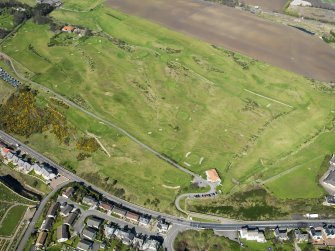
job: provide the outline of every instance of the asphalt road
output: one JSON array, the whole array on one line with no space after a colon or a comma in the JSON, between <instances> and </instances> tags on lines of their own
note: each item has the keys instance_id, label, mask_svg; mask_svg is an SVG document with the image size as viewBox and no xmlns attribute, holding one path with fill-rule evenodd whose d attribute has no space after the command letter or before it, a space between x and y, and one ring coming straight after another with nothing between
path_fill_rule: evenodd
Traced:
<instances>
[{"instance_id":1,"label":"asphalt road","mask_svg":"<svg viewBox=\"0 0 335 251\"><path fill-rule=\"evenodd\" d=\"M243 54L281 68L315 79L330 82L335 82L335 50L316 36L312 36L291 27L265 20L250 13L222 5L201 0L108 0L107 3L112 7L128 14L139 16L153 21L171 29L194 37L215 45L223 47L233 51L237 51Z\"/></svg>"},{"instance_id":2,"label":"asphalt road","mask_svg":"<svg viewBox=\"0 0 335 251\"><path fill-rule=\"evenodd\" d=\"M206 223L187 220L174 216L165 214L145 208L141 206L133 204L111 195L94 185L84 180L42 155L11 136L0 130L0 138L8 144L20 144L20 149L41 162L48 163L58 169L59 173L67 177L72 181L80 182L102 194L106 198L116 203L122 204L123 206L140 213L150 215L153 217L164 217L168 222L172 223L181 229L185 229L189 228L196 229L230 230L235 230L247 225L250 226L256 226L262 228L268 227L273 228L277 226L281 227L294 228L313 226L321 226L326 223L331 224L335 224L335 219L305 220L296 220L274 221L236 221L230 220L226 223ZM19 245L18 250L21 251L25 245L34 229L34 225L41 214L46 203L60 187L53 191L47 196L43 200L40 204L24 236Z\"/></svg>"},{"instance_id":3,"label":"asphalt road","mask_svg":"<svg viewBox=\"0 0 335 251\"><path fill-rule=\"evenodd\" d=\"M81 232L85 225L85 219L89 217L97 217L103 219L107 221L113 222L117 224L122 228L126 226L130 228L135 228L136 232L137 233L141 233L145 234L149 236L153 235L156 233L150 231L150 229L136 225L135 225L131 223L107 214L94 209L83 210L78 203L76 203L69 199L67 199L63 197L60 197L56 200L61 203L66 202L73 205L78 208L81 212L80 216L75 223L73 227L73 228L77 233Z\"/></svg>"},{"instance_id":4,"label":"asphalt road","mask_svg":"<svg viewBox=\"0 0 335 251\"><path fill-rule=\"evenodd\" d=\"M33 232L35 228L35 225L37 221L41 215L46 204L53 195L60 189L69 183L70 182L66 182L60 185L46 196L40 203L38 206L38 207L23 236L17 248L17 251L23 251L25 246L28 241L29 238Z\"/></svg>"},{"instance_id":5,"label":"asphalt road","mask_svg":"<svg viewBox=\"0 0 335 251\"><path fill-rule=\"evenodd\" d=\"M145 214L151 215L155 217L162 216L171 221L176 222L179 218L148 209L138 205L133 204L114 196L104 191L95 185L86 181L74 174L64 168L48 158L26 145L22 142L16 139L11 136L0 130L0 138L6 142L13 145L18 144L20 145L20 149L25 152L29 154L29 155L37 160L42 163L48 163L58 169L59 173L67 178L72 181L80 182L102 194L106 198L119 204L122 204L123 206L139 212Z\"/></svg>"},{"instance_id":6,"label":"asphalt road","mask_svg":"<svg viewBox=\"0 0 335 251\"><path fill-rule=\"evenodd\" d=\"M10 57L4 53L0 52L0 57L6 58L10 62L10 66L17 76L19 78L24 81L33 85L39 89L45 92L53 95L62 101L66 104L88 115L101 122L117 130L121 133L129 138L136 143L141 147L147 150L155 155L159 158L165 161L174 167L188 174L194 178L194 180L204 185L213 186L200 176L185 168L180 165L164 155L158 152L149 146L145 144L139 140L131 134L119 126L91 112L83 108L71 101L50 89L38 83L32 81L19 74L16 69Z\"/></svg>"}]
</instances>

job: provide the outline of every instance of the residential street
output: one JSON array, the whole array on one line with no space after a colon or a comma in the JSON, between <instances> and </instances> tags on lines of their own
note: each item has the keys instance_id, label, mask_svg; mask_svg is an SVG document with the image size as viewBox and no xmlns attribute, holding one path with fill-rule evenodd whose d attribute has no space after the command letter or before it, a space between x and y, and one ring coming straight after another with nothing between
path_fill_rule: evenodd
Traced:
<instances>
[{"instance_id":1,"label":"residential street","mask_svg":"<svg viewBox=\"0 0 335 251\"><path fill-rule=\"evenodd\" d=\"M95 209L83 210L79 204L72 201L72 200L64 198L65 197L60 197L56 200L59 202L67 202L68 204L72 204L76 207L80 209L81 213L80 217L79 218L75 223L73 227L76 232L79 233L81 232L85 224L85 219L89 217L96 217L101 218L107 221L113 222L120 226L122 228L126 226L130 228L135 228L136 232L138 233L142 233L148 235L148 236L156 234L155 232L151 232L149 228L142 227L123 220L107 214L99 211Z\"/></svg>"},{"instance_id":2,"label":"residential street","mask_svg":"<svg viewBox=\"0 0 335 251\"><path fill-rule=\"evenodd\" d=\"M53 195L60 189L68 184L70 182L65 182L51 192L42 200L38 206L37 210L34 215L19 244L17 248L17 251L23 251L26 244L27 243L29 238L33 232L35 228L35 225L37 221L41 215L46 204Z\"/></svg>"},{"instance_id":3,"label":"residential street","mask_svg":"<svg viewBox=\"0 0 335 251\"><path fill-rule=\"evenodd\" d=\"M130 203L114 196L109 194L96 186L84 180L55 163L41 154L35 151L26 145L0 130L0 138L7 143L15 145L16 144L20 145L20 149L41 162L48 163L58 169L59 173L67 177L71 181L80 182L102 194L106 198L116 203L122 204L123 206L140 213L150 215L153 217L162 217L174 225L171 234L168 235L164 244L170 251L173 244L174 236L176 236L178 231L185 229L202 229L225 230L235 230L247 225L251 227L259 227L261 230L267 227L274 228L278 226L286 228L303 228L311 226L315 227L324 225L326 223L331 224L335 224L335 219L301 220L291 220L269 221L244 221L228 220L217 216L218 219L222 219L221 223L206 223L193 221L171 215L163 214L159 212L144 208L144 207ZM64 182L61 186L54 190L42 200L26 232L19 245L17 250L22 251L31 234L34 230L34 225L41 214L46 203L62 186L67 185Z\"/></svg>"}]
</instances>

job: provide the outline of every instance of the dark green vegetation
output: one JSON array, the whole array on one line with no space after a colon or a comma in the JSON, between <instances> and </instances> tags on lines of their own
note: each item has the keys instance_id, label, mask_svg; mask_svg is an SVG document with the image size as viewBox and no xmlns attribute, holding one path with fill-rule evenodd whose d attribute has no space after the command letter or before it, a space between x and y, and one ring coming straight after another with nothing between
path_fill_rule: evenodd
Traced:
<instances>
[{"instance_id":1,"label":"dark green vegetation","mask_svg":"<svg viewBox=\"0 0 335 251\"><path fill-rule=\"evenodd\" d=\"M226 238L214 235L213 230L198 231L191 230L180 233L175 240L174 247L176 251L214 251L219 250L232 251L236 251L240 250L240 246L237 242L233 242Z\"/></svg>"},{"instance_id":2,"label":"dark green vegetation","mask_svg":"<svg viewBox=\"0 0 335 251\"><path fill-rule=\"evenodd\" d=\"M95 152L99 149L99 145L97 141L93 138L80 138L77 142L77 148L82 151L90 152L91 153Z\"/></svg>"},{"instance_id":3,"label":"dark green vegetation","mask_svg":"<svg viewBox=\"0 0 335 251\"><path fill-rule=\"evenodd\" d=\"M60 144L59 140L53 132L53 125L43 128L42 133L34 133L28 137L23 133L20 135L14 134L19 138L57 161L70 170L77 172L80 165L80 175L89 181L102 187L106 190L118 196L140 204L146 201L153 201L156 203L149 203L148 207L172 213L175 209L170 206L179 190L163 188L162 183L171 186L177 186L186 187L189 182L188 176L170 167L159 159L155 158L147 152L139 149L137 145L115 131L106 126L88 118L81 113L69 107L60 101L54 98L44 94L25 89L15 91L11 89L8 92L8 97L19 96L24 93L23 97L29 97L30 102L22 102L17 107L23 110L22 116L28 116L21 119L30 123L42 124L39 122L44 121L44 113L45 109L53 109L57 115L63 118L66 123L67 127L61 127L62 120L58 122L58 128L69 128L70 135L68 140ZM96 151L88 154L77 149L79 140L85 149L90 150L96 150L96 141L87 135L87 131L103 137L99 140L105 146L110 153L111 157L106 157L105 153L101 151ZM24 112L29 109L39 111L34 121L29 119L30 113ZM85 153L85 158L79 162L77 157ZM8 105L13 100L3 97L9 101L3 105ZM0 86L6 87L7 85L1 82ZM104 169L104 172L98 172L99 168ZM153 190L160 192L158 194L152 193ZM47 120L48 124L53 120ZM119 168L124 169L121 173ZM3 111L9 111L5 108ZM149 177L155 177L153 180ZM52 116L49 112L48 116ZM18 124L19 129L21 124ZM124 178L126 174L127 179Z\"/></svg>"},{"instance_id":4,"label":"dark green vegetation","mask_svg":"<svg viewBox=\"0 0 335 251\"><path fill-rule=\"evenodd\" d=\"M7 132L27 137L35 133L41 133L48 130L55 134L59 141L63 143L68 143L69 137L69 129L65 117L52 107L42 107L37 104L36 99L37 92L26 87L23 87L13 94L0 108L0 127Z\"/></svg>"},{"instance_id":5,"label":"dark green vegetation","mask_svg":"<svg viewBox=\"0 0 335 251\"><path fill-rule=\"evenodd\" d=\"M260 188L257 188L249 191L236 193L226 198L214 199L195 200L188 202L187 207L188 210L210 214L215 214L230 218L250 220L260 220L286 218L291 218L295 214L301 215L305 213L314 212L318 212L321 217L334 217L335 215L334 208L322 206L323 198L317 199L296 199L292 200L288 199L285 200L276 198L265 190Z\"/></svg>"},{"instance_id":6,"label":"dark green vegetation","mask_svg":"<svg viewBox=\"0 0 335 251\"><path fill-rule=\"evenodd\" d=\"M41 24L50 23L51 19L47 16L54 8L47 4L38 4L33 7L31 5L14 0L15 1L9 0L0 0L0 39L5 38L10 32L14 30L14 28L23 23L27 20L31 18L33 19L35 23Z\"/></svg>"},{"instance_id":7,"label":"dark green vegetation","mask_svg":"<svg viewBox=\"0 0 335 251\"><path fill-rule=\"evenodd\" d=\"M323 40L328 43L335 43L335 31L330 31L330 33L323 36L322 37Z\"/></svg>"}]
</instances>

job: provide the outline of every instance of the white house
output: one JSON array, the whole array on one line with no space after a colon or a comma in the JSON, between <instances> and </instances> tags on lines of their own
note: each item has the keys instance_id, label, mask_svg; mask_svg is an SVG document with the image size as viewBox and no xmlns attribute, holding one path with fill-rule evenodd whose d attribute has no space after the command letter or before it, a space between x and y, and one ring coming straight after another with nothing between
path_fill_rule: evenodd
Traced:
<instances>
[{"instance_id":1,"label":"white house","mask_svg":"<svg viewBox=\"0 0 335 251\"><path fill-rule=\"evenodd\" d=\"M26 161L23 168L23 172L26 173L30 173L28 172L32 171L33 167L32 169L32 165L27 162Z\"/></svg>"},{"instance_id":2,"label":"white house","mask_svg":"<svg viewBox=\"0 0 335 251\"><path fill-rule=\"evenodd\" d=\"M239 230L240 236L243 240L244 239L252 241L256 241L261 243L265 243L266 241L264 234L262 231L260 231L256 228L251 229L247 228L241 228L243 229Z\"/></svg>"},{"instance_id":3,"label":"white house","mask_svg":"<svg viewBox=\"0 0 335 251\"><path fill-rule=\"evenodd\" d=\"M35 163L32 167L34 171L37 175L41 175L42 174L41 171L42 171L40 166L36 164Z\"/></svg>"},{"instance_id":4,"label":"white house","mask_svg":"<svg viewBox=\"0 0 335 251\"><path fill-rule=\"evenodd\" d=\"M11 162L12 162L12 160L14 156L11 152L9 152L3 157L5 158L4 163L7 164Z\"/></svg>"}]
</instances>

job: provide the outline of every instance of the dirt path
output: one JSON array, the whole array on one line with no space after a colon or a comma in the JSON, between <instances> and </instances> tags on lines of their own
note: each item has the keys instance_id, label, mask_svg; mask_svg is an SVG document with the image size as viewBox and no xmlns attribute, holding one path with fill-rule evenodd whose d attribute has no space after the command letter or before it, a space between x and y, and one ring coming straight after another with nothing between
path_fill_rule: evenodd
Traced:
<instances>
[{"instance_id":1,"label":"dirt path","mask_svg":"<svg viewBox=\"0 0 335 251\"><path fill-rule=\"evenodd\" d=\"M108 157L112 157L111 156L110 154L104 146L96 135L91 133L87 132L87 134L95 139L102 149L108 156Z\"/></svg>"},{"instance_id":2,"label":"dirt path","mask_svg":"<svg viewBox=\"0 0 335 251\"><path fill-rule=\"evenodd\" d=\"M162 186L165 188L170 189L175 189L176 190L180 188L180 186L173 186L175 187L166 185L163 184Z\"/></svg>"},{"instance_id":3,"label":"dirt path","mask_svg":"<svg viewBox=\"0 0 335 251\"><path fill-rule=\"evenodd\" d=\"M266 99L280 104L291 108L295 108L294 107L290 105L277 100L263 95L256 93L247 89L244 89L245 91L257 96L261 97Z\"/></svg>"},{"instance_id":4,"label":"dirt path","mask_svg":"<svg viewBox=\"0 0 335 251\"><path fill-rule=\"evenodd\" d=\"M130 14L146 18L172 29L195 37L216 45L224 47L231 50L240 52L253 58L261 60L273 65L319 80L331 82L335 82L335 51L318 37L308 35L291 27L278 24L262 19L254 15L233 8L198 0L144 0L140 1L136 0L108 0L108 4L114 8Z\"/></svg>"}]
</instances>

